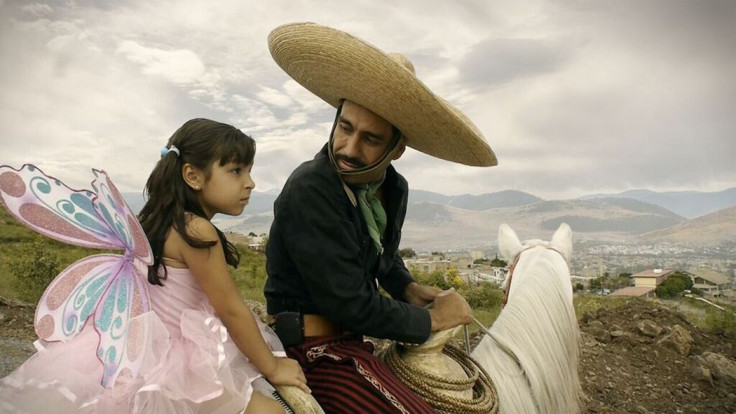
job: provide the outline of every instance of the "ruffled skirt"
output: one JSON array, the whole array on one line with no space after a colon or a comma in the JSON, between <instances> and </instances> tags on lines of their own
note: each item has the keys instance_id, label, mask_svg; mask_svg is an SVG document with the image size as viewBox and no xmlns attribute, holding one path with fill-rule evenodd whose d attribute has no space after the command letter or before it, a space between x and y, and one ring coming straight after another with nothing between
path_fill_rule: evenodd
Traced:
<instances>
[{"instance_id":1,"label":"ruffled skirt","mask_svg":"<svg viewBox=\"0 0 736 414\"><path fill-rule=\"evenodd\" d=\"M36 341L37 352L12 373L0 381L0 412L19 413L152 413L175 414L197 413L230 414L242 412L255 389L269 395L274 390L228 337L227 331L207 303L202 309L188 309L183 311L177 326L167 326L155 312L148 312L130 323L145 323L149 333L145 346L143 363L137 377L118 376L114 387L107 389L101 386L102 365L96 356L98 337L90 321L72 341L50 343ZM286 356L280 343L274 333L264 324L258 321L261 332L276 356Z\"/></svg>"}]
</instances>

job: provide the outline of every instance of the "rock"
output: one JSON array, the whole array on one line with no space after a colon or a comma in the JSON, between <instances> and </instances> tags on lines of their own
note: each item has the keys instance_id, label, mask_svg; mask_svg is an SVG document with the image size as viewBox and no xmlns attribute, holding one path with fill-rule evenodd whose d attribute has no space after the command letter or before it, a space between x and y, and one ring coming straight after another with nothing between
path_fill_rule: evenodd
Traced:
<instances>
[{"instance_id":1,"label":"rock","mask_svg":"<svg viewBox=\"0 0 736 414\"><path fill-rule=\"evenodd\" d=\"M591 336L601 343L607 343L611 342L611 336L607 330L600 328L597 327L593 327L588 330Z\"/></svg>"},{"instance_id":2,"label":"rock","mask_svg":"<svg viewBox=\"0 0 736 414\"><path fill-rule=\"evenodd\" d=\"M690 365L690 371L693 376L696 380L700 380L708 382L712 387L713 383L713 378L710 370L707 366L707 362L700 356L690 357L691 364Z\"/></svg>"},{"instance_id":3,"label":"rock","mask_svg":"<svg viewBox=\"0 0 736 414\"><path fill-rule=\"evenodd\" d=\"M662 345L675 351L684 356L688 356L694 342L691 333L680 325L676 325L672 328L671 332L658 341L658 344Z\"/></svg>"},{"instance_id":4,"label":"rock","mask_svg":"<svg viewBox=\"0 0 736 414\"><path fill-rule=\"evenodd\" d=\"M736 362L720 354L711 352L704 352L701 356L705 366L711 371L713 378L717 379L736 380Z\"/></svg>"},{"instance_id":5,"label":"rock","mask_svg":"<svg viewBox=\"0 0 736 414\"><path fill-rule=\"evenodd\" d=\"M595 328L604 329L604 325L601 321L597 320L592 320L588 325L590 326L588 327Z\"/></svg>"},{"instance_id":6,"label":"rock","mask_svg":"<svg viewBox=\"0 0 736 414\"><path fill-rule=\"evenodd\" d=\"M664 329L656 324L656 323L649 319L644 319L638 322L636 326L639 333L648 337L653 338L657 337Z\"/></svg>"},{"instance_id":7,"label":"rock","mask_svg":"<svg viewBox=\"0 0 736 414\"><path fill-rule=\"evenodd\" d=\"M618 329L610 332L610 334L611 338L615 340L616 339L622 337L628 336L630 334L622 330Z\"/></svg>"}]
</instances>

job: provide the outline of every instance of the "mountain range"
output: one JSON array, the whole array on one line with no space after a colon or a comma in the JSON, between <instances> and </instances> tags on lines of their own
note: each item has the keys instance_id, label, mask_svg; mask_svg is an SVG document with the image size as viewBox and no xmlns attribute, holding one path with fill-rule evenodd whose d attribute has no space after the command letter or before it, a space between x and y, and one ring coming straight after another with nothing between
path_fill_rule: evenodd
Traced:
<instances>
[{"instance_id":1,"label":"mountain range","mask_svg":"<svg viewBox=\"0 0 736 414\"><path fill-rule=\"evenodd\" d=\"M638 190L615 194L595 194L568 200L546 200L528 193L513 190L477 195L463 195L451 196L420 190L410 190L406 221L402 233L402 245L421 250L449 250L487 247L494 244L498 227L502 223L508 223L523 238L548 238L561 222L569 223L579 240L643 242L685 242L707 245L736 241L736 187L719 192L657 192L646 190ZM278 191L252 192L251 200L244 214L238 217L216 216L213 221L223 230L241 233L267 234L271 225L273 203L278 195ZM134 193L125 193L124 197L135 213L144 205L142 195Z\"/></svg>"}]
</instances>

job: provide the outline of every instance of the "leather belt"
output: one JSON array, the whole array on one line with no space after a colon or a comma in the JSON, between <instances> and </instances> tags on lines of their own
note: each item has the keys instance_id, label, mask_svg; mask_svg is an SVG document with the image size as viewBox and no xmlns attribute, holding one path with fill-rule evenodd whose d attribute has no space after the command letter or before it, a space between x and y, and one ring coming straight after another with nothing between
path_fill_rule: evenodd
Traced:
<instances>
[{"instance_id":1,"label":"leather belt","mask_svg":"<svg viewBox=\"0 0 736 414\"><path fill-rule=\"evenodd\" d=\"M304 335L305 337L328 336L334 336L347 333L339 328L325 317L317 314L302 314L303 321Z\"/></svg>"}]
</instances>

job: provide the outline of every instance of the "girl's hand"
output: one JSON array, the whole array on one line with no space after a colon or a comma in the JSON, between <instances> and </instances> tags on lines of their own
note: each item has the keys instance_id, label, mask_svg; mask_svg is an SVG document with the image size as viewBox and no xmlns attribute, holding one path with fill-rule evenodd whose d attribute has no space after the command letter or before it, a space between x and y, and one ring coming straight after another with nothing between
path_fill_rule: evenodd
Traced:
<instances>
[{"instance_id":1,"label":"girl's hand","mask_svg":"<svg viewBox=\"0 0 736 414\"><path fill-rule=\"evenodd\" d=\"M311 394L311 390L306 386L306 378L300 366L297 361L289 358L277 357L275 367L269 375L264 374L272 385L287 385L296 386L306 393Z\"/></svg>"}]
</instances>

